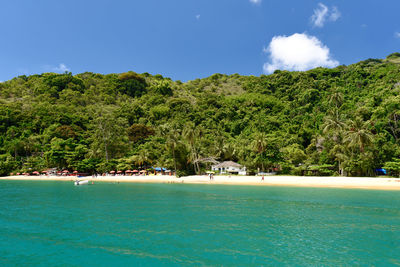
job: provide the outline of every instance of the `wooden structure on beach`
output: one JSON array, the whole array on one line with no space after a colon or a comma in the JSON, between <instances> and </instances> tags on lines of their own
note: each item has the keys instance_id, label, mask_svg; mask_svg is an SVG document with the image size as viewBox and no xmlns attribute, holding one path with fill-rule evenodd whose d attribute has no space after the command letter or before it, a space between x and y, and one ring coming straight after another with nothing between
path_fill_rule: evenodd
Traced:
<instances>
[{"instance_id":1,"label":"wooden structure on beach","mask_svg":"<svg viewBox=\"0 0 400 267\"><path fill-rule=\"evenodd\" d=\"M246 167L235 162L231 161L225 161L218 164L212 165L211 167L212 171L218 172L221 174L232 174L247 175Z\"/></svg>"}]
</instances>

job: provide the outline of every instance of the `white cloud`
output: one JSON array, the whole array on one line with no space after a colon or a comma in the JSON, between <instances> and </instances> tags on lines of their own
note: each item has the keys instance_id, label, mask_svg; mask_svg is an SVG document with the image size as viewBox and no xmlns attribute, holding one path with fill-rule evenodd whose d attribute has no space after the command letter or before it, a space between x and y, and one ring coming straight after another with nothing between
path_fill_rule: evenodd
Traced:
<instances>
[{"instance_id":1,"label":"white cloud","mask_svg":"<svg viewBox=\"0 0 400 267\"><path fill-rule=\"evenodd\" d=\"M256 4L257 5L261 4L262 0L249 0L252 4Z\"/></svg>"},{"instance_id":2,"label":"white cloud","mask_svg":"<svg viewBox=\"0 0 400 267\"><path fill-rule=\"evenodd\" d=\"M266 51L269 53L270 61L264 64L263 69L266 74L272 73L274 70L281 69L287 70L302 71L318 67L334 67L339 65L339 62L333 59L330 54L329 48L321 43L321 41L315 37L304 34L296 33L290 36L277 36L273 37Z\"/></svg>"},{"instance_id":3,"label":"white cloud","mask_svg":"<svg viewBox=\"0 0 400 267\"><path fill-rule=\"evenodd\" d=\"M394 35L395 38L400 38L400 32L395 32Z\"/></svg>"},{"instance_id":4,"label":"white cloud","mask_svg":"<svg viewBox=\"0 0 400 267\"><path fill-rule=\"evenodd\" d=\"M65 65L66 64L60 63L59 66L55 67L54 67L51 69L55 72L61 72L63 73L67 71L67 72L71 70Z\"/></svg>"},{"instance_id":5,"label":"white cloud","mask_svg":"<svg viewBox=\"0 0 400 267\"><path fill-rule=\"evenodd\" d=\"M311 18L311 20L314 26L317 27L323 27L326 19L326 17L328 14L328 7L321 3L319 3L318 6L318 8L314 9L314 13Z\"/></svg>"},{"instance_id":6,"label":"white cloud","mask_svg":"<svg viewBox=\"0 0 400 267\"><path fill-rule=\"evenodd\" d=\"M197 20L199 20L201 15L199 14L195 16Z\"/></svg>"},{"instance_id":7,"label":"white cloud","mask_svg":"<svg viewBox=\"0 0 400 267\"><path fill-rule=\"evenodd\" d=\"M332 9L329 19L329 20L334 22L334 21L338 20L341 16L341 14L337 7L335 6L333 6Z\"/></svg>"},{"instance_id":8,"label":"white cloud","mask_svg":"<svg viewBox=\"0 0 400 267\"><path fill-rule=\"evenodd\" d=\"M317 8L315 10L314 8L314 13L311 17L311 21L314 26L319 28L323 27L326 21L326 20L333 21L333 22L339 19L341 15L341 14L337 7L335 6L332 7L331 10L325 5L321 3L319 3Z\"/></svg>"}]
</instances>

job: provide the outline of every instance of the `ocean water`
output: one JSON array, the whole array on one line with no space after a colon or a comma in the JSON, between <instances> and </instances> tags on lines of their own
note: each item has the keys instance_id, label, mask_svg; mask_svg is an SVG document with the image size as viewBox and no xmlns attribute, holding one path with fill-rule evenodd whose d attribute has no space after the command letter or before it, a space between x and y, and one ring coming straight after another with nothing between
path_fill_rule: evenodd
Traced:
<instances>
[{"instance_id":1,"label":"ocean water","mask_svg":"<svg viewBox=\"0 0 400 267\"><path fill-rule=\"evenodd\" d=\"M0 181L0 266L175 266L179 265L246 266L339 266L372 265L379 266L400 265L400 192L345 189L208 185L168 184L127 184L99 183L88 186L73 186L72 182Z\"/></svg>"}]
</instances>

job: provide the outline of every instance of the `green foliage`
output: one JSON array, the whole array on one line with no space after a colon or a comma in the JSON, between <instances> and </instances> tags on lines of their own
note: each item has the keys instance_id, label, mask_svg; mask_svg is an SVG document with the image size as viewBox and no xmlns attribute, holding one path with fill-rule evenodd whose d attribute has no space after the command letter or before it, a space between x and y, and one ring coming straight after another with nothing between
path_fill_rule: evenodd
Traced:
<instances>
[{"instance_id":1,"label":"green foliage","mask_svg":"<svg viewBox=\"0 0 400 267\"><path fill-rule=\"evenodd\" d=\"M138 74L134 72L130 71L130 72L123 73L118 76L118 85L117 87L119 91L120 92L129 96L134 97L139 97L143 95L145 91L147 85L145 79L143 78Z\"/></svg>"},{"instance_id":2,"label":"green foliage","mask_svg":"<svg viewBox=\"0 0 400 267\"><path fill-rule=\"evenodd\" d=\"M78 75L46 73L40 75L22 76L0 83L0 175L6 175L11 172L40 170L53 167L91 173L120 169L143 168L162 166L177 170L179 175L201 173L210 167L209 159L237 161L246 166L250 172L278 170L282 173L331 175L336 174L358 176L373 175L375 168L386 167L394 176L399 174L397 159L400 155L400 53L393 53L384 60L370 59L348 66L340 66L334 69L318 68L304 72L275 71L272 75L250 76L215 74L207 78L184 82L174 81L161 75L139 74L131 71L120 74L103 75L87 72Z\"/></svg>"},{"instance_id":3,"label":"green foliage","mask_svg":"<svg viewBox=\"0 0 400 267\"><path fill-rule=\"evenodd\" d=\"M393 159L395 160L386 162L384 166L382 167L384 168L392 175L398 177L400 176L400 159Z\"/></svg>"}]
</instances>

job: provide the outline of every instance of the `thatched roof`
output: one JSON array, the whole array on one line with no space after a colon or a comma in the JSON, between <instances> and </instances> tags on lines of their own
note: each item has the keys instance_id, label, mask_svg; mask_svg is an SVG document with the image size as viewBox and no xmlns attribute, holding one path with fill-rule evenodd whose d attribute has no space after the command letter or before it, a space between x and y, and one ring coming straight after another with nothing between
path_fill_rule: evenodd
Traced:
<instances>
[{"instance_id":1,"label":"thatched roof","mask_svg":"<svg viewBox=\"0 0 400 267\"><path fill-rule=\"evenodd\" d=\"M240 168L243 166L239 164L232 161L224 161L224 162L211 166L214 168L222 168L233 167Z\"/></svg>"}]
</instances>

